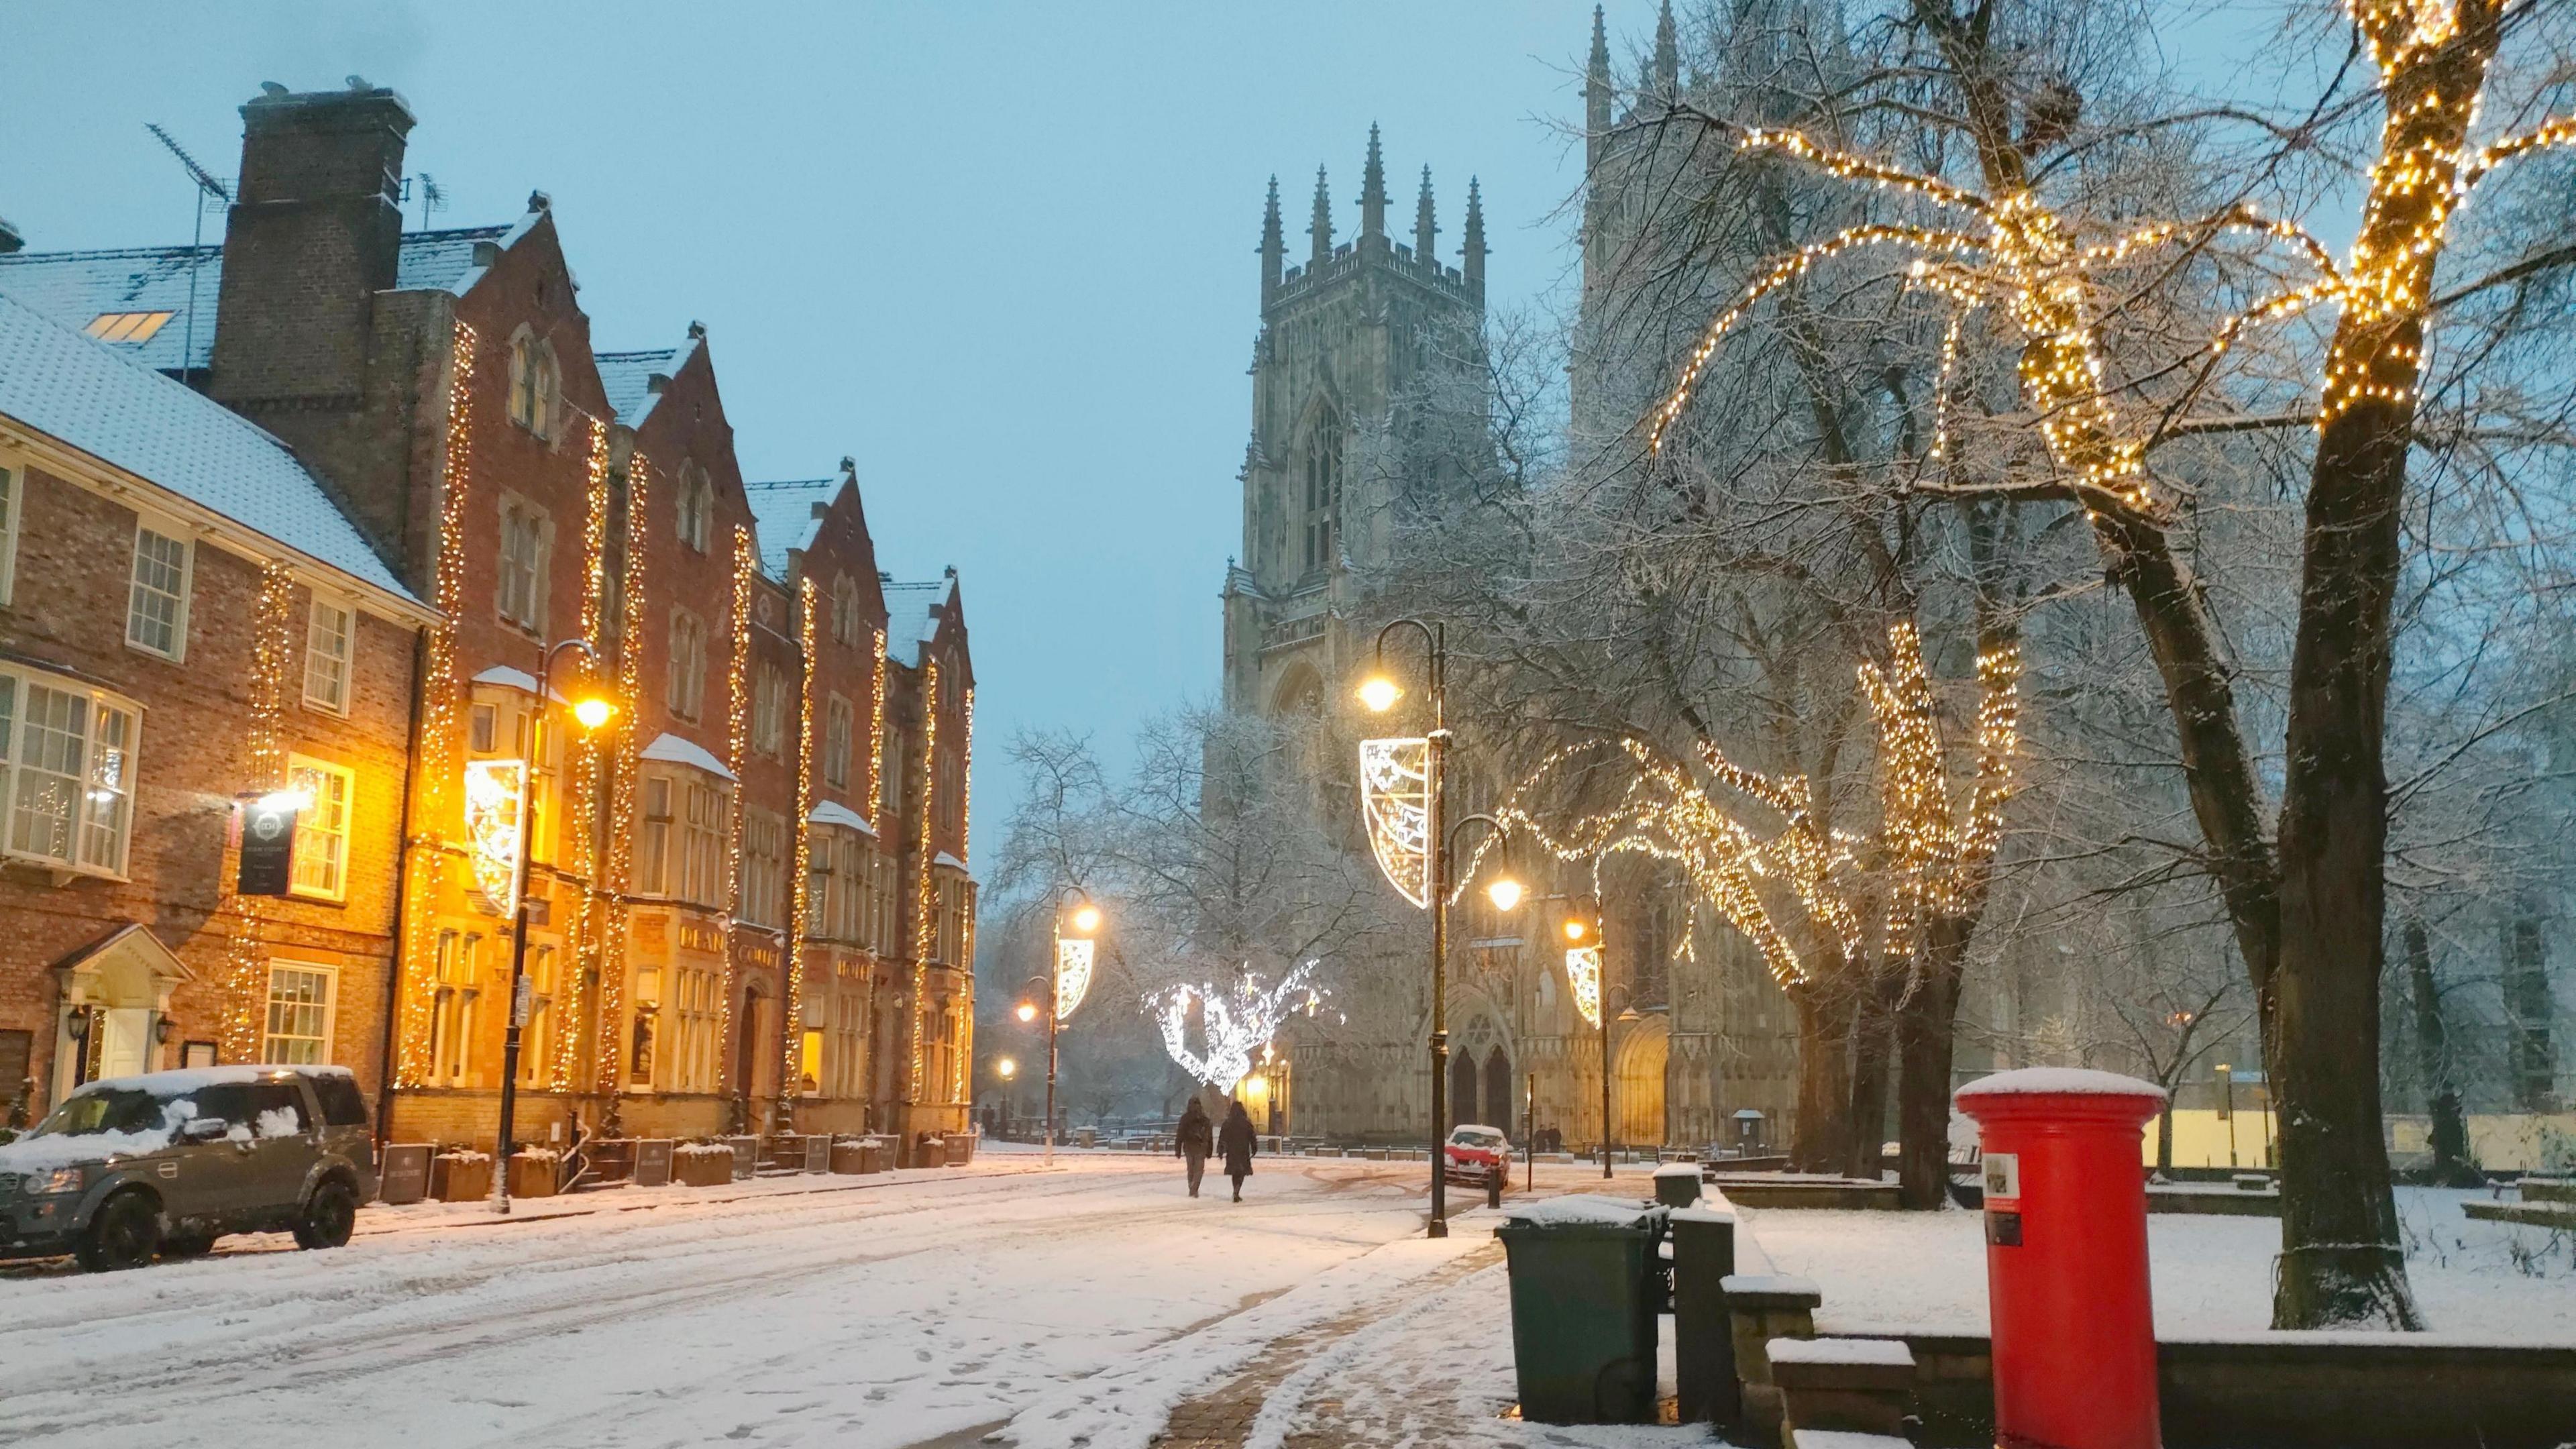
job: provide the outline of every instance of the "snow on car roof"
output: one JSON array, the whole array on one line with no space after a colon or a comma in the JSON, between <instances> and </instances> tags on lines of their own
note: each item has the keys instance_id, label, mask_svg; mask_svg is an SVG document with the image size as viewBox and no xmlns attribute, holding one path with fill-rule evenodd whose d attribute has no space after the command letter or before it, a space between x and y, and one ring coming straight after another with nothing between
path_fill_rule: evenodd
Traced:
<instances>
[{"instance_id":1,"label":"snow on car roof","mask_svg":"<svg viewBox=\"0 0 2576 1449\"><path fill-rule=\"evenodd\" d=\"M196 1091L210 1086L253 1083L283 1073L328 1076L354 1076L349 1067L332 1065L270 1064L242 1064L204 1068L179 1069L98 1080L83 1085L75 1095L117 1090L142 1091L156 1095L175 1095Z\"/></svg>"}]
</instances>

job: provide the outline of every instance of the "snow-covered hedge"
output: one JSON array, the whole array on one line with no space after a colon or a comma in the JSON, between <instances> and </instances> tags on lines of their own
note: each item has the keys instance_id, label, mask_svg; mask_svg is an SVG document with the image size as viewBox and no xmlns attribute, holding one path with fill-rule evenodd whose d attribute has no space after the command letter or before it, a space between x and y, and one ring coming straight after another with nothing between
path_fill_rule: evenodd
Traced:
<instances>
[{"instance_id":1,"label":"snow-covered hedge","mask_svg":"<svg viewBox=\"0 0 2576 1449\"><path fill-rule=\"evenodd\" d=\"M435 1160L457 1165L485 1164L492 1161L490 1154L471 1149L450 1149L436 1154Z\"/></svg>"},{"instance_id":2,"label":"snow-covered hedge","mask_svg":"<svg viewBox=\"0 0 2576 1449\"><path fill-rule=\"evenodd\" d=\"M733 1156L733 1149L723 1144L715 1143L688 1143L675 1148L674 1157L698 1160L719 1156L729 1158Z\"/></svg>"},{"instance_id":3,"label":"snow-covered hedge","mask_svg":"<svg viewBox=\"0 0 2576 1449\"><path fill-rule=\"evenodd\" d=\"M517 1150L513 1155L515 1160L552 1164L561 1161L561 1153L550 1147L525 1147Z\"/></svg>"}]
</instances>

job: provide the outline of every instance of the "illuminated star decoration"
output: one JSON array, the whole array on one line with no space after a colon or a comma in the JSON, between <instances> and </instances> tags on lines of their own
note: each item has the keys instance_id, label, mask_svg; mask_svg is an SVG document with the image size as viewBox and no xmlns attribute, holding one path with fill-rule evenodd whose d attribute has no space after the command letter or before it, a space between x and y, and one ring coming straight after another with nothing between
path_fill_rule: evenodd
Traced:
<instances>
[{"instance_id":1,"label":"illuminated star decoration","mask_svg":"<svg viewBox=\"0 0 2576 1449\"><path fill-rule=\"evenodd\" d=\"M1416 737L1363 740L1360 744L1360 778L1363 813L1375 857L1390 884L1416 907L1428 906L1429 797L1427 788L1429 740Z\"/></svg>"},{"instance_id":2,"label":"illuminated star decoration","mask_svg":"<svg viewBox=\"0 0 2576 1449\"><path fill-rule=\"evenodd\" d=\"M469 761L464 774L465 826L472 845L473 888L500 917L509 918L517 909L518 865L522 834L520 815L526 796L527 762L510 759Z\"/></svg>"},{"instance_id":3,"label":"illuminated star decoration","mask_svg":"<svg viewBox=\"0 0 2576 1449\"><path fill-rule=\"evenodd\" d=\"M1603 955L1599 945L1568 948L1565 954L1565 966L1574 1003L1585 1024L1598 1028L1602 1019L1602 981Z\"/></svg>"},{"instance_id":4,"label":"illuminated star decoration","mask_svg":"<svg viewBox=\"0 0 2576 1449\"><path fill-rule=\"evenodd\" d=\"M1059 1023L1071 1016L1084 1000L1093 975L1095 942L1089 938L1059 937L1056 942L1055 1014Z\"/></svg>"},{"instance_id":5,"label":"illuminated star decoration","mask_svg":"<svg viewBox=\"0 0 2576 1449\"><path fill-rule=\"evenodd\" d=\"M1292 1013L1316 1014L1326 993L1311 984L1317 964L1310 961L1292 968L1276 984L1265 988L1250 968L1240 969L1230 990L1182 984L1145 996L1144 1009L1157 1019L1169 1057L1196 1081L1228 1091L1251 1072L1256 1053L1270 1041ZM1186 1029L1191 1004L1200 1004L1206 1049L1203 1054L1189 1050Z\"/></svg>"}]
</instances>

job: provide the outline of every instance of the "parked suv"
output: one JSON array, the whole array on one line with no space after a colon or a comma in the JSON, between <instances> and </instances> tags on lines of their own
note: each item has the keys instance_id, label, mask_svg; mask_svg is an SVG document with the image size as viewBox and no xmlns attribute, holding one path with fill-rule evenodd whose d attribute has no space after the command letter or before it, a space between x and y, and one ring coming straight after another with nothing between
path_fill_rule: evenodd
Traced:
<instances>
[{"instance_id":1,"label":"parked suv","mask_svg":"<svg viewBox=\"0 0 2576 1449\"><path fill-rule=\"evenodd\" d=\"M201 1256L224 1233L292 1230L301 1248L338 1247L350 1237L357 1205L375 1192L375 1164L366 1103L348 1069L323 1066L234 1066L162 1072L91 1082L67 1097L23 1138L0 1147L0 1258L72 1253L92 1271L140 1266L155 1257Z\"/></svg>"}]
</instances>

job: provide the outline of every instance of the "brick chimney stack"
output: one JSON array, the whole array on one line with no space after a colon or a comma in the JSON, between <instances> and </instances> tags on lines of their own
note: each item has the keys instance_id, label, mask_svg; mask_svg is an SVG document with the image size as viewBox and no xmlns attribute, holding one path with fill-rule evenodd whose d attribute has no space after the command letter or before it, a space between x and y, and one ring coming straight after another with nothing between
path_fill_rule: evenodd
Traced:
<instances>
[{"instance_id":1,"label":"brick chimney stack","mask_svg":"<svg viewBox=\"0 0 2576 1449\"><path fill-rule=\"evenodd\" d=\"M277 411L334 413L358 411L366 380L374 294L396 283L401 229L399 198L405 143L415 118L401 96L352 76L345 91L296 93L271 83L241 109L246 129L237 194L229 213L209 392L255 419Z\"/></svg>"}]
</instances>

